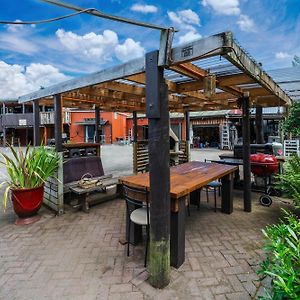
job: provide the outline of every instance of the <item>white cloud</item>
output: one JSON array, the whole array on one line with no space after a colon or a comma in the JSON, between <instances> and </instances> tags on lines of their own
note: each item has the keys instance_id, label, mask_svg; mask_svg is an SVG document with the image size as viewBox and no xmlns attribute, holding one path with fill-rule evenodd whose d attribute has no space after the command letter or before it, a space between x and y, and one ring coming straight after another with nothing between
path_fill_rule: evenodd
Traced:
<instances>
[{"instance_id":1,"label":"white cloud","mask_svg":"<svg viewBox=\"0 0 300 300\"><path fill-rule=\"evenodd\" d=\"M56 34L64 48L81 59L89 60L95 60L96 58L98 64L104 63L113 59L114 55L120 60L124 62L137 57L143 56L145 52L144 48L137 42L130 38L126 39L123 44L119 44L118 35L114 31L108 30L104 30L102 34L97 34L93 32L88 33L84 35L79 35L72 32L71 31L67 32L62 29L58 29Z\"/></svg>"},{"instance_id":2,"label":"white cloud","mask_svg":"<svg viewBox=\"0 0 300 300\"><path fill-rule=\"evenodd\" d=\"M26 29L31 28L29 27L33 28L37 25L31 24L31 25L15 24L8 24L7 26L6 24L7 31L13 33L19 32L26 31ZM21 22L23 21L18 19L13 22Z\"/></svg>"},{"instance_id":3,"label":"white cloud","mask_svg":"<svg viewBox=\"0 0 300 300\"><path fill-rule=\"evenodd\" d=\"M82 36L77 34L70 31L67 32L62 29L58 29L56 32L56 35L60 41L63 46L68 50L77 56L88 59L100 59L99 63L104 62L111 59L111 49L115 47L118 43L118 38L117 34L113 31L109 30L104 30L102 34L97 34L93 32L88 33Z\"/></svg>"},{"instance_id":4,"label":"white cloud","mask_svg":"<svg viewBox=\"0 0 300 300\"><path fill-rule=\"evenodd\" d=\"M255 25L253 20L246 15L241 14L237 23L242 31L250 32L251 31L255 31Z\"/></svg>"},{"instance_id":5,"label":"white cloud","mask_svg":"<svg viewBox=\"0 0 300 300\"><path fill-rule=\"evenodd\" d=\"M126 39L124 43L116 46L115 51L116 57L120 60L124 62L132 59L135 58L143 56L145 53L145 49L141 46L139 42L135 42L133 39L129 38L127 39Z\"/></svg>"},{"instance_id":6,"label":"white cloud","mask_svg":"<svg viewBox=\"0 0 300 300\"><path fill-rule=\"evenodd\" d=\"M173 11L168 12L168 16L171 21L177 26L182 29L193 30L194 28L192 25L200 26L200 19L197 13L196 13L190 9L186 9L188 10L182 10L177 12L173 12Z\"/></svg>"},{"instance_id":7,"label":"white cloud","mask_svg":"<svg viewBox=\"0 0 300 300\"><path fill-rule=\"evenodd\" d=\"M285 52L279 52L275 54L276 59L280 59L282 60L287 59L291 59L292 57L293 56Z\"/></svg>"},{"instance_id":8,"label":"white cloud","mask_svg":"<svg viewBox=\"0 0 300 300\"><path fill-rule=\"evenodd\" d=\"M145 14L150 13L155 13L159 10L158 9L156 6L152 5L146 5L138 4L134 4L130 9L133 11L140 12Z\"/></svg>"},{"instance_id":9,"label":"white cloud","mask_svg":"<svg viewBox=\"0 0 300 300\"><path fill-rule=\"evenodd\" d=\"M179 37L179 44L182 44L190 42L194 40L200 39L202 36L198 33L194 31L190 31L185 34Z\"/></svg>"},{"instance_id":10,"label":"white cloud","mask_svg":"<svg viewBox=\"0 0 300 300\"><path fill-rule=\"evenodd\" d=\"M202 5L206 7L211 7L217 14L224 15L240 15L239 0L202 0Z\"/></svg>"},{"instance_id":11,"label":"white cloud","mask_svg":"<svg viewBox=\"0 0 300 300\"><path fill-rule=\"evenodd\" d=\"M15 98L21 95L37 90L42 86L45 87L68 79L70 78L59 71L59 70L51 65L48 65L33 63L28 66L27 67L15 64L14 65L8 64L3 61L0 61L0 94L2 99L9 98Z\"/></svg>"}]
</instances>

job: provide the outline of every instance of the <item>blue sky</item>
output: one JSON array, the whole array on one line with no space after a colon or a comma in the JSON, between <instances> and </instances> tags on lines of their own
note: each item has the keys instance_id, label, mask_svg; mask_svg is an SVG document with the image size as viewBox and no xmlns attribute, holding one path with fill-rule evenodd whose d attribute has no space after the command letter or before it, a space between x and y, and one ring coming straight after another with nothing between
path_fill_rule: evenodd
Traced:
<instances>
[{"instance_id":1,"label":"blue sky","mask_svg":"<svg viewBox=\"0 0 300 300\"><path fill-rule=\"evenodd\" d=\"M112 65L117 64L141 55L158 47L159 35L157 31L132 26L86 15L81 15L54 23L31 26L14 26L0 25L0 97L13 97L69 78L96 71ZM266 70L290 66L294 55L300 55L300 0L294 0L184 0L162 1L84 0L65 0L70 3L87 8L96 8L105 12L125 17L167 26L174 26L180 30L175 36L174 45L228 30L232 31L240 44L258 61L262 63ZM69 10L61 8L36 0L10 0L3 4L0 13L0 20L37 20L50 18L70 13Z\"/></svg>"}]
</instances>

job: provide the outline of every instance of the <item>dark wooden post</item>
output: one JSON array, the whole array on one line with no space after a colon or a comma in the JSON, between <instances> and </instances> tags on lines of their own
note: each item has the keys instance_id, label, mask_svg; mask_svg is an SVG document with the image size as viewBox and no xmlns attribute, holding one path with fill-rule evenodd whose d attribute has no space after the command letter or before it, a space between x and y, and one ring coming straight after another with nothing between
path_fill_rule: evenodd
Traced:
<instances>
[{"instance_id":1,"label":"dark wooden post","mask_svg":"<svg viewBox=\"0 0 300 300\"><path fill-rule=\"evenodd\" d=\"M6 138L6 129L4 125L3 130L3 147L7 146L6 145L6 141L7 143Z\"/></svg>"},{"instance_id":2,"label":"dark wooden post","mask_svg":"<svg viewBox=\"0 0 300 300\"><path fill-rule=\"evenodd\" d=\"M39 106L39 102L38 100L34 100L33 103L33 107L34 125L33 129L34 131L34 146L39 146L40 144L40 115Z\"/></svg>"},{"instance_id":3,"label":"dark wooden post","mask_svg":"<svg viewBox=\"0 0 300 300\"><path fill-rule=\"evenodd\" d=\"M54 96L54 113L55 113L54 117L55 125L54 123L55 135L55 141L56 151L58 152L62 152L62 107L61 96L62 95L58 94Z\"/></svg>"},{"instance_id":4,"label":"dark wooden post","mask_svg":"<svg viewBox=\"0 0 300 300\"><path fill-rule=\"evenodd\" d=\"M250 120L249 101L249 97L250 96L246 95L242 98L242 106L243 122L242 126L243 138L243 171L244 197L244 211L249 212L251 212L251 177L250 154Z\"/></svg>"},{"instance_id":5,"label":"dark wooden post","mask_svg":"<svg viewBox=\"0 0 300 300\"><path fill-rule=\"evenodd\" d=\"M137 171L137 140L138 136L137 121L137 113L135 110L133 113L133 171L136 175Z\"/></svg>"},{"instance_id":6,"label":"dark wooden post","mask_svg":"<svg viewBox=\"0 0 300 300\"><path fill-rule=\"evenodd\" d=\"M258 105L256 107L255 123L256 135L256 143L259 144L263 144L265 141L264 142L263 124L263 117L262 110L263 112L262 106Z\"/></svg>"},{"instance_id":7,"label":"dark wooden post","mask_svg":"<svg viewBox=\"0 0 300 300\"><path fill-rule=\"evenodd\" d=\"M163 75L163 67L158 67L158 51L154 51L146 55L146 101L147 115L149 122L149 160L150 182L150 199L151 203L150 214L150 245L149 280L152 286L159 288L165 287L170 282L170 180L169 157L169 122L168 99L168 92Z\"/></svg>"},{"instance_id":8,"label":"dark wooden post","mask_svg":"<svg viewBox=\"0 0 300 300\"><path fill-rule=\"evenodd\" d=\"M98 107L95 107L95 141L96 143L100 143L100 129L99 131L100 127L100 111Z\"/></svg>"},{"instance_id":9,"label":"dark wooden post","mask_svg":"<svg viewBox=\"0 0 300 300\"><path fill-rule=\"evenodd\" d=\"M187 156L187 160L190 161L190 114L188 110L186 110L184 114L186 129L186 146Z\"/></svg>"}]
</instances>

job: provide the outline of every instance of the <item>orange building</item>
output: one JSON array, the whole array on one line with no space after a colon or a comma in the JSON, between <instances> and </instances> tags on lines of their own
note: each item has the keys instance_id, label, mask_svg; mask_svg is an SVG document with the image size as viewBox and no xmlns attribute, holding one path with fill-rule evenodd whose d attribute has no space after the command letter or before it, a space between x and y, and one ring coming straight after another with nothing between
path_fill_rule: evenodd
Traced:
<instances>
[{"instance_id":1,"label":"orange building","mask_svg":"<svg viewBox=\"0 0 300 300\"><path fill-rule=\"evenodd\" d=\"M74 143L85 142L95 142L95 110L71 110L70 141ZM102 143L113 143L127 138L126 127L126 120L127 114L123 113L111 112L100 112L100 134Z\"/></svg>"}]
</instances>

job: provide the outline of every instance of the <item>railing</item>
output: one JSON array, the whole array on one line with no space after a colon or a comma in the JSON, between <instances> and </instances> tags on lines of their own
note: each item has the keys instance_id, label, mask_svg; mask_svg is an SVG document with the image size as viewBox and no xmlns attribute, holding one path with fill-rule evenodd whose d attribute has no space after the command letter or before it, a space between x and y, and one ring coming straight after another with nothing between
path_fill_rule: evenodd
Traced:
<instances>
[{"instance_id":1,"label":"railing","mask_svg":"<svg viewBox=\"0 0 300 300\"><path fill-rule=\"evenodd\" d=\"M51 112L40 112L40 122L42 125L53 124L54 124L54 111L49 111ZM69 111L64 111L63 114L63 123L69 123L71 122L71 118L70 113Z\"/></svg>"}]
</instances>

